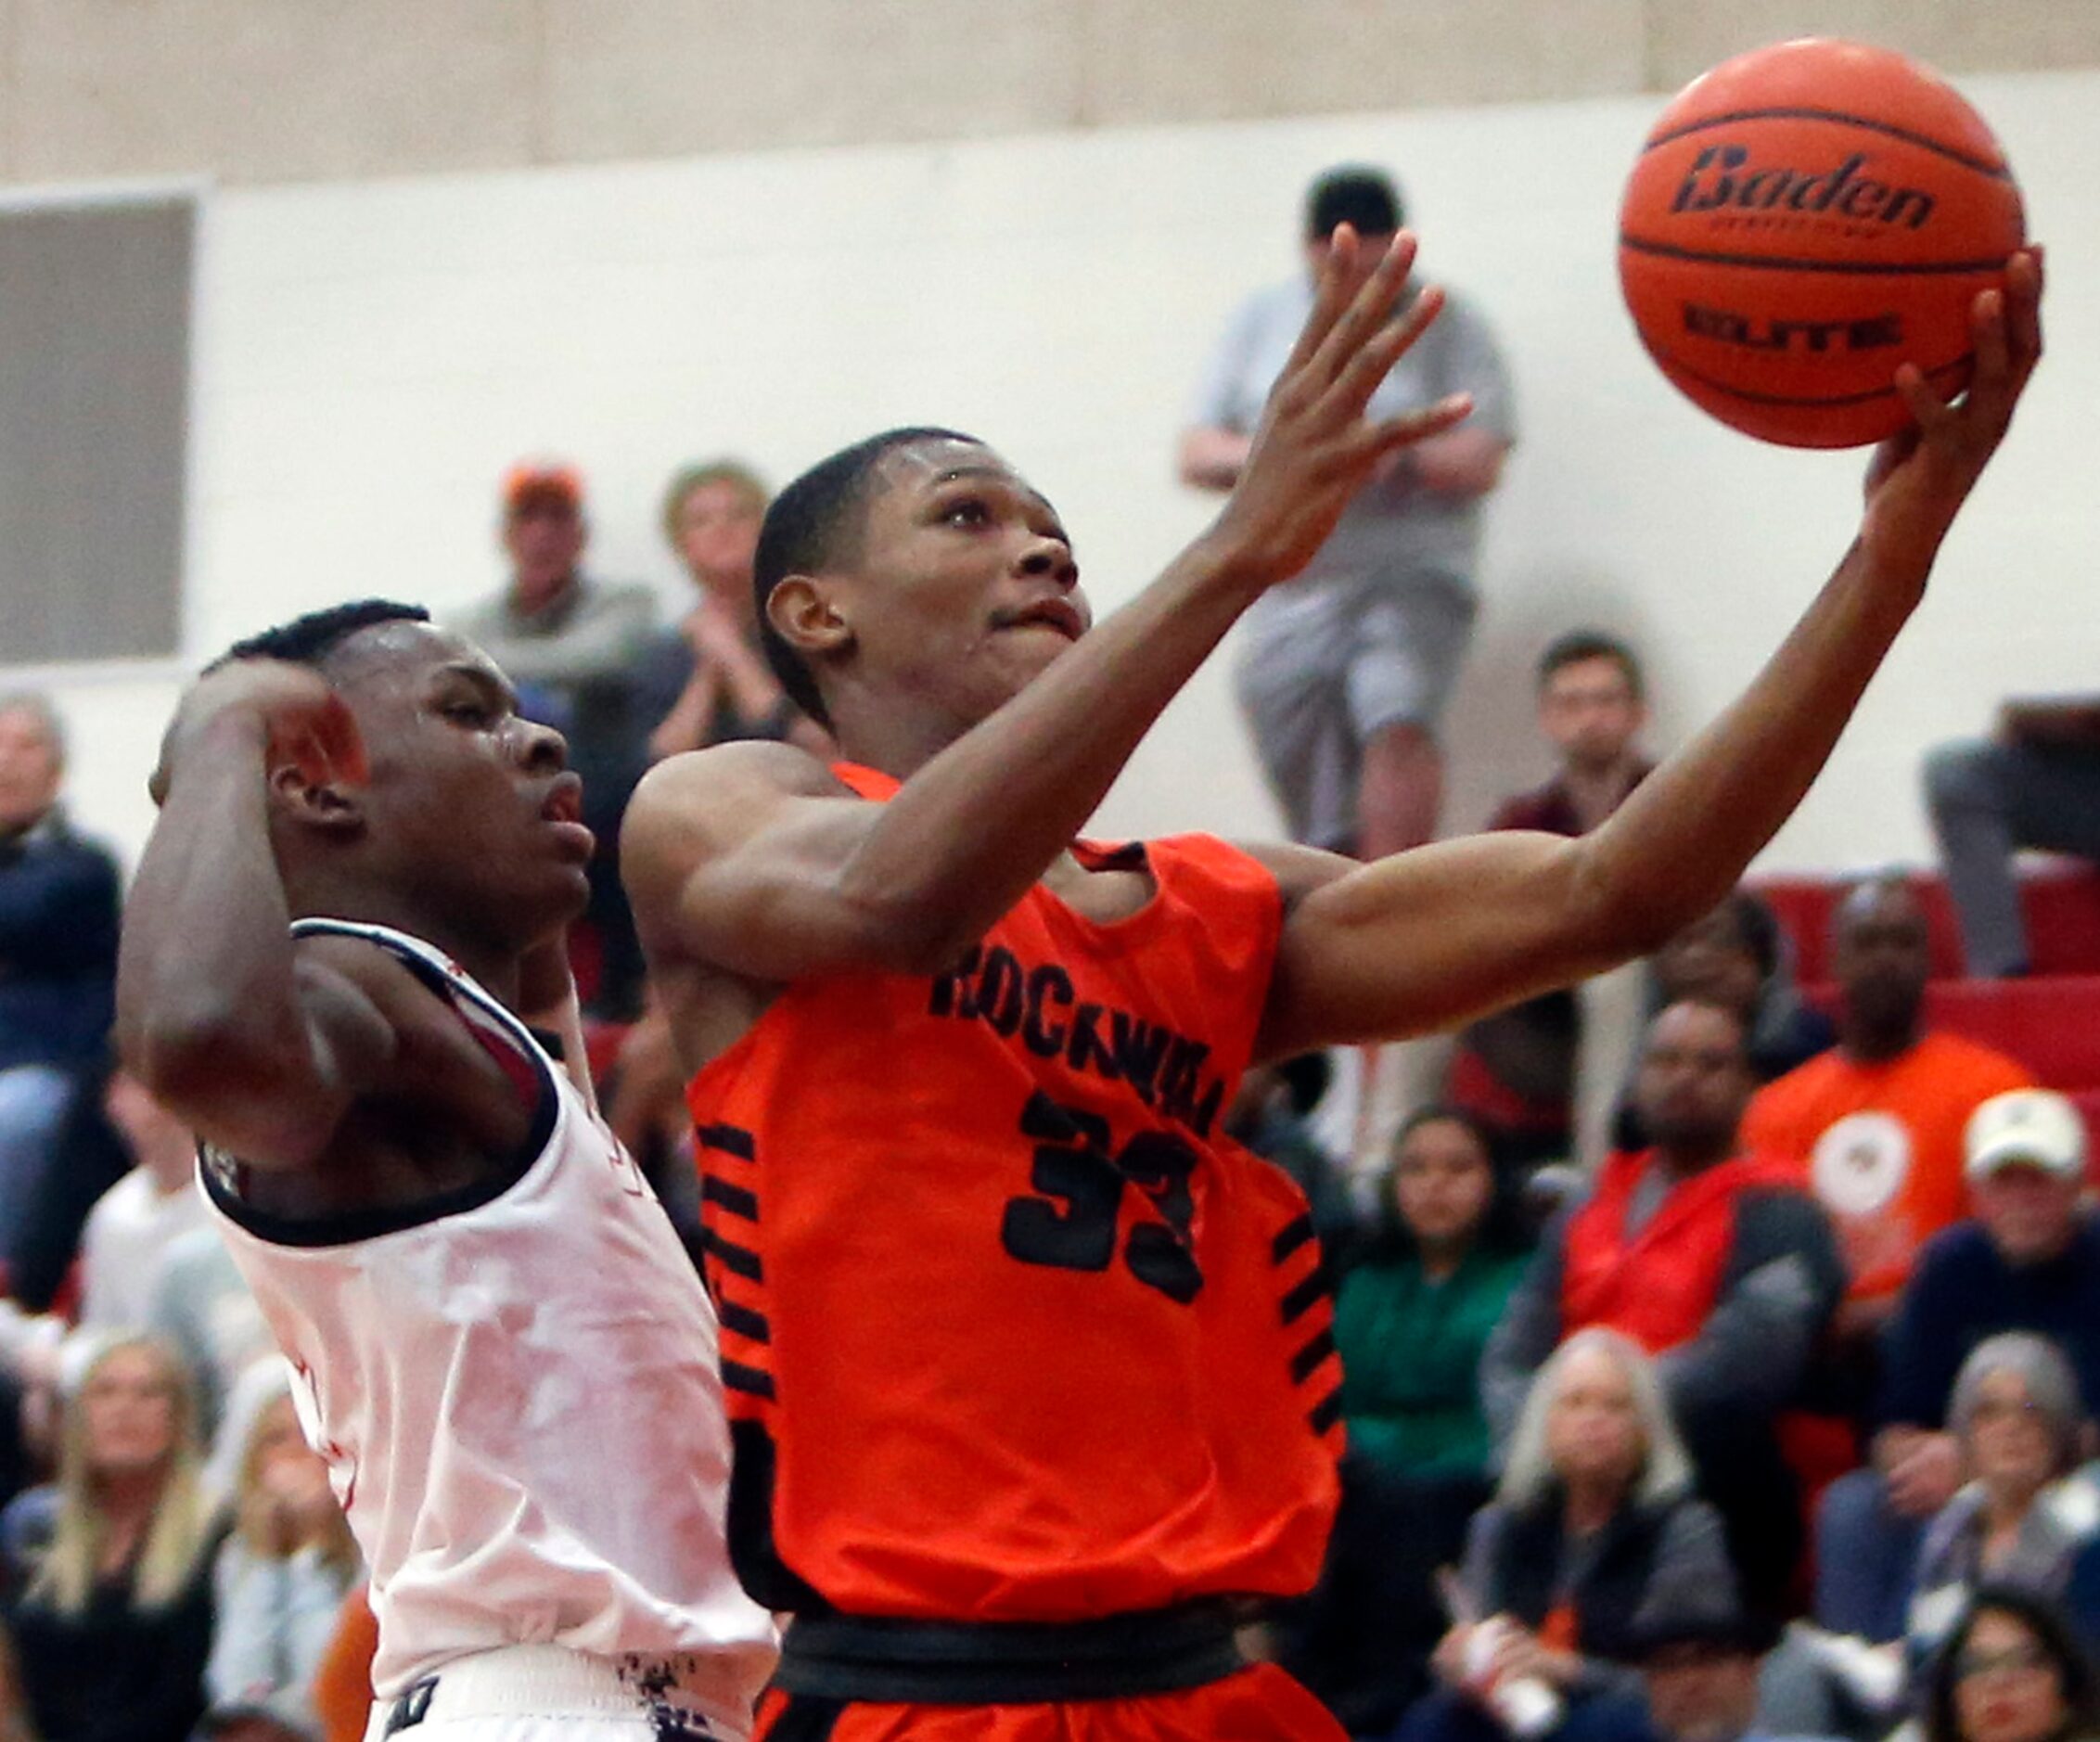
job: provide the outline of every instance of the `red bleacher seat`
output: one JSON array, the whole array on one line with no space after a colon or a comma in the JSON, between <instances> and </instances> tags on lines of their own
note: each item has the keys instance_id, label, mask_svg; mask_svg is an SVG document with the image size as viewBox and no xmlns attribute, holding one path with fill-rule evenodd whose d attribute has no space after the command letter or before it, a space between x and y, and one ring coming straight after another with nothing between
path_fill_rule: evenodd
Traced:
<instances>
[{"instance_id":1,"label":"red bleacher seat","mask_svg":"<svg viewBox=\"0 0 2100 1742\"><path fill-rule=\"evenodd\" d=\"M2007 1053L2026 1065L2043 1084L2070 1093L2100 1089L2100 976L2061 976L2004 981L1964 980L1936 982L1927 988L1927 1011L1929 1022Z\"/></svg>"}]
</instances>

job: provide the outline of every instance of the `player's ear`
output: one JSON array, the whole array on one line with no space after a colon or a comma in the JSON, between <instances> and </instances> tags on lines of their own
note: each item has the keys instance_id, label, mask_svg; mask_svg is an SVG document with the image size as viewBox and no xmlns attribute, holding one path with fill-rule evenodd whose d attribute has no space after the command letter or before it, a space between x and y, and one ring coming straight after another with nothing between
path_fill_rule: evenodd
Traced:
<instances>
[{"instance_id":1,"label":"player's ear","mask_svg":"<svg viewBox=\"0 0 2100 1742\"><path fill-rule=\"evenodd\" d=\"M318 779L293 756L273 757L266 775L273 811L297 826L343 837L360 830L364 823L363 792L355 786L335 778Z\"/></svg>"},{"instance_id":2,"label":"player's ear","mask_svg":"<svg viewBox=\"0 0 2100 1742\"><path fill-rule=\"evenodd\" d=\"M823 578L793 573L777 582L766 598L766 612L772 627L797 651L806 655L826 656L841 652L852 645L853 630Z\"/></svg>"}]
</instances>

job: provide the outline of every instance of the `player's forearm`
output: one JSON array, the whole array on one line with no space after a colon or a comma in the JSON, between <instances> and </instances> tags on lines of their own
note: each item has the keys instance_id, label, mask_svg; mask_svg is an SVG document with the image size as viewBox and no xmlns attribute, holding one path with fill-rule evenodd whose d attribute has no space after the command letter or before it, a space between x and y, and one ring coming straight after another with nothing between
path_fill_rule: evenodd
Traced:
<instances>
[{"instance_id":1,"label":"player's forearm","mask_svg":"<svg viewBox=\"0 0 2100 1742\"><path fill-rule=\"evenodd\" d=\"M1250 571L1236 544L1214 531L1195 543L1143 594L1090 632L1022 692L915 773L868 828L840 873L842 893L881 915L880 931L912 959L943 965L1012 907L1081 831L1144 736L1269 578Z\"/></svg>"},{"instance_id":2,"label":"player's forearm","mask_svg":"<svg viewBox=\"0 0 2100 1742\"><path fill-rule=\"evenodd\" d=\"M1866 685L1922 596L1927 567L1877 557L1857 542L1792 632L1734 706L1637 787L1609 820L1579 843L1581 869L1614 953L1645 953L1717 904L1801 800L1824 765Z\"/></svg>"},{"instance_id":3,"label":"player's forearm","mask_svg":"<svg viewBox=\"0 0 2100 1742\"><path fill-rule=\"evenodd\" d=\"M128 1066L157 1092L179 1106L186 1079L200 1066L229 1075L264 1067L306 1032L296 993L288 903L269 840L263 762L267 729L257 716L228 714L203 726L175 766L164 805L141 861L125 916L118 980L118 1036Z\"/></svg>"}]
</instances>

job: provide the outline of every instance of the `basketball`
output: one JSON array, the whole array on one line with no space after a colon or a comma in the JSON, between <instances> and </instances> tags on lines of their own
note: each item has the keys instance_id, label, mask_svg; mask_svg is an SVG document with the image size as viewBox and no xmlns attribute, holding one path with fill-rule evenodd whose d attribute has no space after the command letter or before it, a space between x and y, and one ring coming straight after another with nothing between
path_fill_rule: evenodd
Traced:
<instances>
[{"instance_id":1,"label":"basketball","mask_svg":"<svg viewBox=\"0 0 2100 1742\"><path fill-rule=\"evenodd\" d=\"M1959 392L1972 369L1971 308L1979 290L2003 284L2005 263L2025 237L2020 196L2000 146L1976 111L1940 77L1889 50L1832 39L1801 39L1766 47L1724 62L1696 80L1672 100L1650 132L1626 187L1620 214L1620 265L1623 295L1645 347L1675 387L1721 421L1764 441L1798 447L1843 447L1877 441L1905 428L1911 416L1892 380L1899 364L1914 362L1942 396Z\"/></svg>"}]
</instances>

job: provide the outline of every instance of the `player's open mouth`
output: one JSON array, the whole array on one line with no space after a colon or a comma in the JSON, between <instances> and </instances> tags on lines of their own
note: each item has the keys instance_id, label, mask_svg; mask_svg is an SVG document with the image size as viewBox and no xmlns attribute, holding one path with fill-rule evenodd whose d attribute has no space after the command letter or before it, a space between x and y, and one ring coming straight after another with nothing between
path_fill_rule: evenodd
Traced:
<instances>
[{"instance_id":1,"label":"player's open mouth","mask_svg":"<svg viewBox=\"0 0 2100 1742\"><path fill-rule=\"evenodd\" d=\"M1069 640L1076 641L1084 633L1084 620L1078 608L1063 598L1051 598L1038 601L1022 608L998 613L994 619L995 626L1002 629L1033 626L1048 627L1062 634Z\"/></svg>"},{"instance_id":2,"label":"player's open mouth","mask_svg":"<svg viewBox=\"0 0 2100 1742\"><path fill-rule=\"evenodd\" d=\"M543 802L541 813L544 820L555 823L581 824L582 818L582 799L583 784L580 776L570 771L557 777Z\"/></svg>"}]
</instances>

